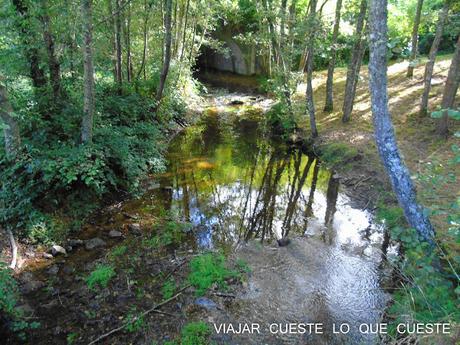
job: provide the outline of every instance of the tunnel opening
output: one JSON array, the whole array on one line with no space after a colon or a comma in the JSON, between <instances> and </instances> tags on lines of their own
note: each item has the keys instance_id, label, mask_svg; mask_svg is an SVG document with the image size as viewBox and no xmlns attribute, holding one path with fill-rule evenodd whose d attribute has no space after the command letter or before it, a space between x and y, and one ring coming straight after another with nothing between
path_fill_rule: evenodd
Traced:
<instances>
[{"instance_id":1,"label":"tunnel opening","mask_svg":"<svg viewBox=\"0 0 460 345\"><path fill-rule=\"evenodd\" d=\"M244 52L244 48L239 47L235 42L225 42L222 44L222 48L218 50L208 46L202 46L196 61L194 76L202 82L210 86L226 88L230 91L241 91L255 93L259 93L259 79L260 75L257 71L255 64L251 66L251 56ZM252 61L254 64L254 59Z\"/></svg>"}]
</instances>

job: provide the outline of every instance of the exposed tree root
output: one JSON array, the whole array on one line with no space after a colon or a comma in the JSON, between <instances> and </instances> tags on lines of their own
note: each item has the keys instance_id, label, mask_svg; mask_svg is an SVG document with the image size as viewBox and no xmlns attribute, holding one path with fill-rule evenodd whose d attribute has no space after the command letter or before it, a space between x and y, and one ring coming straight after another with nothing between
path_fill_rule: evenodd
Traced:
<instances>
[{"instance_id":1,"label":"exposed tree root","mask_svg":"<svg viewBox=\"0 0 460 345\"><path fill-rule=\"evenodd\" d=\"M12 230L7 230L7 232L10 242L12 253L12 260L10 266L13 270L15 269L17 261L17 253L18 249L13 235L11 231Z\"/></svg>"}]
</instances>

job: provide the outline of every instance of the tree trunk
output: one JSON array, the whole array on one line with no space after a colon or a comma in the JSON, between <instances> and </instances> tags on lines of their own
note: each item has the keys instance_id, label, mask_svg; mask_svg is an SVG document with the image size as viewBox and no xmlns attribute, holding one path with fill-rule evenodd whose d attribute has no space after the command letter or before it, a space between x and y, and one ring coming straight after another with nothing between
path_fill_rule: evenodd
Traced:
<instances>
[{"instance_id":1,"label":"tree trunk","mask_svg":"<svg viewBox=\"0 0 460 345\"><path fill-rule=\"evenodd\" d=\"M447 109L449 109L453 107L460 80L460 35L459 35L456 46L455 52L452 59L444 89L442 101L442 105L443 113L442 118L438 121L437 130L438 134L446 138L448 134L448 113Z\"/></svg>"},{"instance_id":2,"label":"tree trunk","mask_svg":"<svg viewBox=\"0 0 460 345\"><path fill-rule=\"evenodd\" d=\"M417 204L415 190L409 172L401 158L398 148L388 106L387 81L387 44L388 40L387 33L387 0L370 0L370 52L369 73L370 79L369 86L371 97L371 104L376 144L383 164L390 179L393 189L404 212L406 218L410 226L416 229L421 238L433 245L434 235L434 230L422 207Z\"/></svg>"},{"instance_id":3,"label":"tree trunk","mask_svg":"<svg viewBox=\"0 0 460 345\"><path fill-rule=\"evenodd\" d=\"M333 30L332 42L331 47L331 55L328 67L328 71L326 85L326 97L324 109L325 112L329 112L333 110L333 77L335 65L336 56L337 48L337 40L339 32L340 20L341 14L342 0L338 0L336 5L335 18Z\"/></svg>"},{"instance_id":4,"label":"tree trunk","mask_svg":"<svg viewBox=\"0 0 460 345\"><path fill-rule=\"evenodd\" d=\"M356 40L353 47L351 60L348 66L343 107L342 108L343 115L342 116L342 122L348 122L351 116L356 89L359 77L359 73L363 56L365 51L365 39L363 39L364 25L367 9L367 0L362 0L360 7L360 11L358 17L356 31Z\"/></svg>"},{"instance_id":5,"label":"tree trunk","mask_svg":"<svg viewBox=\"0 0 460 345\"><path fill-rule=\"evenodd\" d=\"M113 78L115 84L118 80L117 73L118 68L116 54L117 56L116 41L116 24L114 18L114 13L113 9L112 0L107 0L107 7L109 15L109 21L112 27L111 37L112 41L112 45L113 49L112 53L111 58L113 65Z\"/></svg>"},{"instance_id":6,"label":"tree trunk","mask_svg":"<svg viewBox=\"0 0 460 345\"><path fill-rule=\"evenodd\" d=\"M166 80L168 73L170 64L171 54L171 45L172 35L171 30L172 8L172 0L165 0L165 17L164 24L165 28L164 49L164 59L163 66L160 78L160 81L156 95L157 107L160 102L162 98Z\"/></svg>"},{"instance_id":7,"label":"tree trunk","mask_svg":"<svg viewBox=\"0 0 460 345\"><path fill-rule=\"evenodd\" d=\"M35 46L34 41L33 43L34 34L28 22L30 19L29 10L27 6L23 0L12 0L14 6L19 16L26 23L18 23L18 28L21 34L21 39L24 46L26 59L28 60L30 68L30 76L32 80L32 83L35 88L40 88L46 85L47 82L44 71L41 66L38 49Z\"/></svg>"},{"instance_id":8,"label":"tree trunk","mask_svg":"<svg viewBox=\"0 0 460 345\"><path fill-rule=\"evenodd\" d=\"M125 23L125 34L126 58L126 71L127 81L130 82L132 81L132 65L131 44L131 11L130 2L128 2L127 7L127 11Z\"/></svg>"},{"instance_id":9,"label":"tree trunk","mask_svg":"<svg viewBox=\"0 0 460 345\"><path fill-rule=\"evenodd\" d=\"M143 47L141 65L135 79L139 79L141 74L144 73L144 80L146 76L145 66L146 62L147 48L148 39L147 41L148 33L148 22L150 11L151 5L147 4L147 0L144 0L144 11L145 13L143 25Z\"/></svg>"},{"instance_id":10,"label":"tree trunk","mask_svg":"<svg viewBox=\"0 0 460 345\"><path fill-rule=\"evenodd\" d=\"M188 22L189 12L190 0L187 0L185 14L185 20L183 33L182 40L182 44L180 57L179 58L181 62L183 59L185 49L186 41L186 37Z\"/></svg>"},{"instance_id":11,"label":"tree trunk","mask_svg":"<svg viewBox=\"0 0 460 345\"><path fill-rule=\"evenodd\" d=\"M0 116L3 122L4 126L3 133L4 131L5 151L7 156L14 157L19 150L21 142L19 127L14 117L12 116L13 110L9 102L6 87L0 83Z\"/></svg>"},{"instance_id":12,"label":"tree trunk","mask_svg":"<svg viewBox=\"0 0 460 345\"><path fill-rule=\"evenodd\" d=\"M120 10L121 12L120 5L120 0L115 0L115 19L114 23L115 25L114 29L115 33L115 37L116 59L116 69L118 89L118 93L121 94L122 90L122 80L123 82L122 73L122 58L121 35L121 25Z\"/></svg>"},{"instance_id":13,"label":"tree trunk","mask_svg":"<svg viewBox=\"0 0 460 345\"><path fill-rule=\"evenodd\" d=\"M429 57L428 61L425 66L424 81L424 88L420 106L420 112L419 112L421 116L426 116L428 111L428 101L429 95L431 88L431 81L433 73L435 61L438 49L441 41L445 23L449 10L449 0L445 0L444 5L439 15L435 36L429 53Z\"/></svg>"},{"instance_id":14,"label":"tree trunk","mask_svg":"<svg viewBox=\"0 0 460 345\"><path fill-rule=\"evenodd\" d=\"M268 0L264 0L264 4L268 26L268 32L271 39L271 44L277 60L281 74L283 93L284 100L288 108L288 111L291 118L293 121L293 115L291 97L288 80L288 72L285 61L284 54L278 40L274 25L271 19L271 2Z\"/></svg>"},{"instance_id":15,"label":"tree trunk","mask_svg":"<svg viewBox=\"0 0 460 345\"><path fill-rule=\"evenodd\" d=\"M415 16L413 29L412 33L411 48L411 54L409 62L409 64L407 72L407 77L411 77L413 76L414 66L416 59L418 48L418 31L421 17L421 13L423 5L423 0L418 0L417 3L416 15Z\"/></svg>"},{"instance_id":16,"label":"tree trunk","mask_svg":"<svg viewBox=\"0 0 460 345\"><path fill-rule=\"evenodd\" d=\"M47 12L47 1L43 1L42 5L43 7L44 14L41 19L43 26L43 37L45 44L48 56L49 75L50 79L51 86L53 94L53 100L55 104L59 101L60 97L60 64L56 56L55 49L54 38L51 32L50 24L50 20L49 16Z\"/></svg>"},{"instance_id":17,"label":"tree trunk","mask_svg":"<svg viewBox=\"0 0 460 345\"><path fill-rule=\"evenodd\" d=\"M92 0L82 0L82 11L84 23L83 22L84 40L83 52L84 66L84 96L83 115L81 135L82 143L91 143L92 139L94 107L94 71L93 62L92 39Z\"/></svg>"},{"instance_id":18,"label":"tree trunk","mask_svg":"<svg viewBox=\"0 0 460 345\"><path fill-rule=\"evenodd\" d=\"M316 10L317 0L311 0L310 3L311 7L310 12L309 28L308 49L306 61L307 84L306 91L306 110L308 113L310 122L311 136L315 139L318 135L316 124L315 111L313 95L312 80L313 71L314 43L314 36L316 16Z\"/></svg>"}]
</instances>

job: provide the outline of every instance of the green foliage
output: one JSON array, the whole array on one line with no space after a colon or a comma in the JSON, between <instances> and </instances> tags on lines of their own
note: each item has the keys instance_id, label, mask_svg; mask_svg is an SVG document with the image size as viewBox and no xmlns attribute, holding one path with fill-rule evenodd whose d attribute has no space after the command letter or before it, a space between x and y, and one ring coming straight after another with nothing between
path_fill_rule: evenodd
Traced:
<instances>
[{"instance_id":1,"label":"green foliage","mask_svg":"<svg viewBox=\"0 0 460 345\"><path fill-rule=\"evenodd\" d=\"M161 292L164 300L166 300L172 297L173 296L176 289L176 285L174 279L171 278L164 283L161 289Z\"/></svg>"},{"instance_id":2,"label":"green foliage","mask_svg":"<svg viewBox=\"0 0 460 345\"><path fill-rule=\"evenodd\" d=\"M192 322L185 325L181 332L181 345L206 345L210 344L209 338L211 334L211 330L209 326L204 322L200 321L201 322Z\"/></svg>"},{"instance_id":3,"label":"green foliage","mask_svg":"<svg viewBox=\"0 0 460 345\"><path fill-rule=\"evenodd\" d=\"M397 336L396 328L397 324L408 322L412 323L447 322L454 322L460 318L458 307L460 297L456 272L459 267L458 262L451 261L440 246L433 250L427 242L421 239L415 230L404 227L404 220L402 210L398 207L388 207L380 204L379 208L378 219L386 225L390 232L392 239L400 243L404 250L404 255L401 261L394 260L393 264L398 266L398 270L401 274L402 281L401 286L393 295L393 302L387 311L391 321L389 329L392 336ZM440 269L440 259L450 261L448 265Z\"/></svg>"},{"instance_id":4,"label":"green foliage","mask_svg":"<svg viewBox=\"0 0 460 345\"><path fill-rule=\"evenodd\" d=\"M163 171L165 164L162 154L163 149L159 144L162 134L148 116L151 103L150 99L128 90L122 95L116 95L110 87L102 85L97 90L100 115L96 120L98 124L94 130L93 144L87 145L77 145L76 140L79 135L80 119L67 116L67 111L77 115L80 111L76 102L60 110L63 114L54 114L49 123L42 120L33 107L22 109L22 116L31 118L34 129L25 129L24 151L14 161L0 155L0 199L2 203L0 209L0 223L12 229L22 229L25 236L30 236L34 241L47 242L58 240L57 236L62 234L62 228L70 229L69 224L60 224L49 215L62 210L70 223L78 224L100 203L107 194L124 189L133 193L139 190L140 181L147 173ZM62 118L66 119L65 124L59 122Z\"/></svg>"},{"instance_id":5,"label":"green foliage","mask_svg":"<svg viewBox=\"0 0 460 345\"><path fill-rule=\"evenodd\" d=\"M321 148L320 156L323 161L332 166L340 164L346 164L350 162L353 158L357 156L358 152L357 152L356 148L350 146L345 144L339 143L332 143L328 145Z\"/></svg>"},{"instance_id":6,"label":"green foliage","mask_svg":"<svg viewBox=\"0 0 460 345\"><path fill-rule=\"evenodd\" d=\"M67 335L66 340L68 345L71 345L75 343L79 336L80 335L76 332L72 332Z\"/></svg>"},{"instance_id":7,"label":"green foliage","mask_svg":"<svg viewBox=\"0 0 460 345\"><path fill-rule=\"evenodd\" d=\"M106 288L109 282L116 274L114 269L112 266L108 265L99 264L94 271L92 271L90 275L86 278L86 282L89 289L95 291L97 286L102 288Z\"/></svg>"},{"instance_id":8,"label":"green foliage","mask_svg":"<svg viewBox=\"0 0 460 345\"><path fill-rule=\"evenodd\" d=\"M394 227L391 232L393 238L400 241L405 250L404 259L400 266L400 268L406 278L403 282L402 289L398 290L393 296L394 302L388 310L389 315L393 318L391 331L395 334L395 327L398 323L405 322L418 322L422 323L437 322L453 322L460 319L460 312L458 308L460 301L460 295L458 292L458 282L454 285L453 280L454 276L445 271L435 268L441 253L437 251L430 251L429 244L421 240L414 229L407 229L399 227Z\"/></svg>"},{"instance_id":9,"label":"green foliage","mask_svg":"<svg viewBox=\"0 0 460 345\"><path fill-rule=\"evenodd\" d=\"M170 220L162 224L157 227L157 233L149 238L143 240L143 245L152 249L157 248L161 246L176 245L182 243L185 238L185 234L190 230L192 224L185 222L181 222Z\"/></svg>"},{"instance_id":10,"label":"green foliage","mask_svg":"<svg viewBox=\"0 0 460 345\"><path fill-rule=\"evenodd\" d=\"M293 132L297 125L292 116L290 116L287 105L282 102L280 102L271 107L271 108L266 114L269 125L274 129L275 133L280 134L286 136Z\"/></svg>"},{"instance_id":11,"label":"green foliage","mask_svg":"<svg viewBox=\"0 0 460 345\"><path fill-rule=\"evenodd\" d=\"M122 256L126 253L128 248L127 247L126 245L121 245L114 247L111 251L109 255L109 256L114 259L118 257Z\"/></svg>"},{"instance_id":12,"label":"green foliage","mask_svg":"<svg viewBox=\"0 0 460 345\"><path fill-rule=\"evenodd\" d=\"M191 271L188 277L188 282L196 288L196 296L204 295L209 288L214 284L217 284L222 289L227 289L226 279L233 277L237 277L238 273L227 268L225 257L221 254L207 253L194 258L190 264Z\"/></svg>"},{"instance_id":13,"label":"green foliage","mask_svg":"<svg viewBox=\"0 0 460 345\"><path fill-rule=\"evenodd\" d=\"M16 280L12 277L11 270L7 267L5 263L1 262L0 263L0 320L7 323L11 331L17 334L20 338L24 339L25 336L24 331L28 329L35 329L41 325L36 322L27 322L24 316L22 309L18 308L18 303L20 296Z\"/></svg>"}]
</instances>

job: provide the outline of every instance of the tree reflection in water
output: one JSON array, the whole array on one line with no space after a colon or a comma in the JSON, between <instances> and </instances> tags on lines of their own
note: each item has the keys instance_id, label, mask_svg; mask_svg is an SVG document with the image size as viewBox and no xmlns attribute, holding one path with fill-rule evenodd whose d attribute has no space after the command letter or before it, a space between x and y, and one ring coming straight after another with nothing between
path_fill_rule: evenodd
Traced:
<instances>
[{"instance_id":1,"label":"tree reflection in water","mask_svg":"<svg viewBox=\"0 0 460 345\"><path fill-rule=\"evenodd\" d=\"M208 248L225 244L230 245L253 238L263 241L286 236L299 236L307 234L316 236L329 245L337 244L342 245L353 242L372 242L372 238L364 239L360 232L372 225L369 214L365 211L354 209L348 205L348 198L339 193L339 180L329 171L322 166L316 157L306 154L297 148L290 148L269 138L257 121L243 119L233 122L223 121L217 112L210 112L213 121L204 120L203 124L192 127L177 137L169 148L170 168L161 178L161 185L172 187L169 193L164 193L165 208L193 225L195 235L199 246Z\"/></svg>"}]
</instances>

